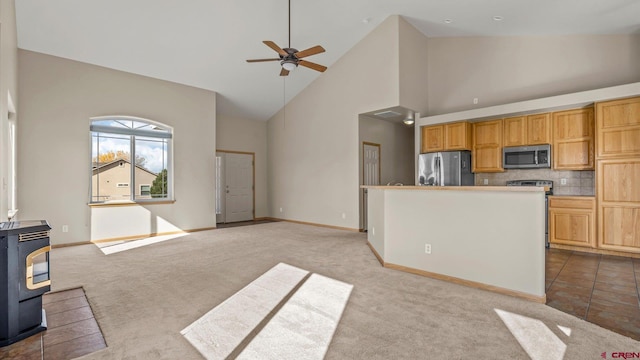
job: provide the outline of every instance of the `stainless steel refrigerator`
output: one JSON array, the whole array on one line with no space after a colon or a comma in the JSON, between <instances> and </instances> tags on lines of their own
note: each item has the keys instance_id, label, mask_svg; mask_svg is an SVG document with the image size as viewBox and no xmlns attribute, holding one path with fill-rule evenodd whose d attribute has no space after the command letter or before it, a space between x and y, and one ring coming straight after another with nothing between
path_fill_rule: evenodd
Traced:
<instances>
[{"instance_id":1,"label":"stainless steel refrigerator","mask_svg":"<svg viewBox=\"0 0 640 360\"><path fill-rule=\"evenodd\" d=\"M422 154L419 155L418 178L419 185L440 186L474 186L474 175L471 171L471 151L448 151L446 152L438 152Z\"/></svg>"}]
</instances>

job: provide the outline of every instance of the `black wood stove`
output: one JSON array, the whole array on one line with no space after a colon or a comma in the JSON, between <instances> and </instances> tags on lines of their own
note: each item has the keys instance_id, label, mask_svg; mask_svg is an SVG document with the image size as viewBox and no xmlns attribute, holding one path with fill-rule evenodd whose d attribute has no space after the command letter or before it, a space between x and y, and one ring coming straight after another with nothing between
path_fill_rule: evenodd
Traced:
<instances>
[{"instance_id":1,"label":"black wood stove","mask_svg":"<svg viewBox=\"0 0 640 360\"><path fill-rule=\"evenodd\" d=\"M46 221L41 220L35 221L20 221L0 223L0 347L6 346L33 335L46 329L46 320L42 306L42 295L50 290L49 259L50 243L49 232L51 228Z\"/></svg>"}]
</instances>

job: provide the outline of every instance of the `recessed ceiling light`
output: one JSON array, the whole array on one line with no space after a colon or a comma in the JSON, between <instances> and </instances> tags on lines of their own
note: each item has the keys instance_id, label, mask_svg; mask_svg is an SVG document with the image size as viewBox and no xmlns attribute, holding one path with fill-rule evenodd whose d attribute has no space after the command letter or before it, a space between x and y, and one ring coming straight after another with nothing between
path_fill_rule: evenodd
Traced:
<instances>
[{"instance_id":1,"label":"recessed ceiling light","mask_svg":"<svg viewBox=\"0 0 640 360\"><path fill-rule=\"evenodd\" d=\"M452 20L450 19L445 19L444 22L448 24L452 22Z\"/></svg>"},{"instance_id":2,"label":"recessed ceiling light","mask_svg":"<svg viewBox=\"0 0 640 360\"><path fill-rule=\"evenodd\" d=\"M501 21L504 19L502 18L504 17L500 16L497 15L493 17L493 20L496 21Z\"/></svg>"},{"instance_id":3,"label":"recessed ceiling light","mask_svg":"<svg viewBox=\"0 0 640 360\"><path fill-rule=\"evenodd\" d=\"M365 24L366 24L370 22L371 20L371 18L365 18L361 21Z\"/></svg>"}]
</instances>

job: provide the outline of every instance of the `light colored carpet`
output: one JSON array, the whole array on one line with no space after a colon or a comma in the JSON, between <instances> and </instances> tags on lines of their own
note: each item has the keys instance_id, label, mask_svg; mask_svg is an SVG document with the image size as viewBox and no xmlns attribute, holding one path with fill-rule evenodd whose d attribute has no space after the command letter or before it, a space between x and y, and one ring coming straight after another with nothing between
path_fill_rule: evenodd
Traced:
<instances>
[{"instance_id":1,"label":"light colored carpet","mask_svg":"<svg viewBox=\"0 0 640 360\"><path fill-rule=\"evenodd\" d=\"M597 359L601 353L639 351L640 343L544 305L384 268L378 262L366 244L366 235L291 223L281 222L193 233L180 238L107 255L92 245L54 249L51 254L52 291L83 286L109 348L86 356L90 359L202 359L200 353L179 332L281 262L352 285L353 289L326 354L326 359L521 359L538 358L541 347L550 346L557 352L558 338L565 348L561 350L564 359ZM505 314L514 314L508 324L515 329L513 334L501 317ZM531 330L522 319L530 319L541 330ZM553 340L536 342L542 333ZM524 348L537 349L530 356Z\"/></svg>"}]
</instances>

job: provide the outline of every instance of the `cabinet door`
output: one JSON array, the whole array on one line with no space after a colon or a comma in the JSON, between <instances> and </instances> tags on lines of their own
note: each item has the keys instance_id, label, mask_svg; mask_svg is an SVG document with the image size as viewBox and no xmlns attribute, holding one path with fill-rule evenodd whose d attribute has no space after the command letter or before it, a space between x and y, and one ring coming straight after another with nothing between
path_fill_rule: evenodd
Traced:
<instances>
[{"instance_id":1,"label":"cabinet door","mask_svg":"<svg viewBox=\"0 0 640 360\"><path fill-rule=\"evenodd\" d=\"M595 247L595 197L567 197L551 196L549 199L549 242L557 244L592 247Z\"/></svg>"},{"instance_id":2,"label":"cabinet door","mask_svg":"<svg viewBox=\"0 0 640 360\"><path fill-rule=\"evenodd\" d=\"M593 108L586 108L580 109L556 112L552 113L553 163L553 168L557 170L594 170L594 125Z\"/></svg>"},{"instance_id":3,"label":"cabinet door","mask_svg":"<svg viewBox=\"0 0 640 360\"><path fill-rule=\"evenodd\" d=\"M519 117L509 118L503 119L503 133L504 139L503 146L521 146L526 144L526 117L522 116L523 117Z\"/></svg>"},{"instance_id":4,"label":"cabinet door","mask_svg":"<svg viewBox=\"0 0 640 360\"><path fill-rule=\"evenodd\" d=\"M437 125L433 126L422 126L421 143L421 153L441 151L444 150L444 125Z\"/></svg>"},{"instance_id":5,"label":"cabinet door","mask_svg":"<svg viewBox=\"0 0 640 360\"><path fill-rule=\"evenodd\" d=\"M502 163L502 135L503 125L502 120L473 123L473 139L472 172L503 172Z\"/></svg>"},{"instance_id":6,"label":"cabinet door","mask_svg":"<svg viewBox=\"0 0 640 360\"><path fill-rule=\"evenodd\" d=\"M474 123L474 136L473 138L474 142L474 146L502 146L502 120L495 120L493 121L489 121Z\"/></svg>"},{"instance_id":7,"label":"cabinet door","mask_svg":"<svg viewBox=\"0 0 640 360\"><path fill-rule=\"evenodd\" d=\"M625 159L616 159L598 160L598 166L596 170L597 178L598 218L598 246L604 249L640 253L640 157Z\"/></svg>"},{"instance_id":8,"label":"cabinet door","mask_svg":"<svg viewBox=\"0 0 640 360\"><path fill-rule=\"evenodd\" d=\"M596 103L597 141L597 154L598 158L606 158L626 156L635 156L640 155L640 97Z\"/></svg>"},{"instance_id":9,"label":"cabinet door","mask_svg":"<svg viewBox=\"0 0 640 360\"><path fill-rule=\"evenodd\" d=\"M458 123L445 124L444 131L445 134L444 139L444 150L471 150L471 124L467 122L456 122Z\"/></svg>"},{"instance_id":10,"label":"cabinet door","mask_svg":"<svg viewBox=\"0 0 640 360\"><path fill-rule=\"evenodd\" d=\"M550 144L551 142L551 113L542 113L544 114L529 115L526 119L526 131L525 142L527 145Z\"/></svg>"}]
</instances>

